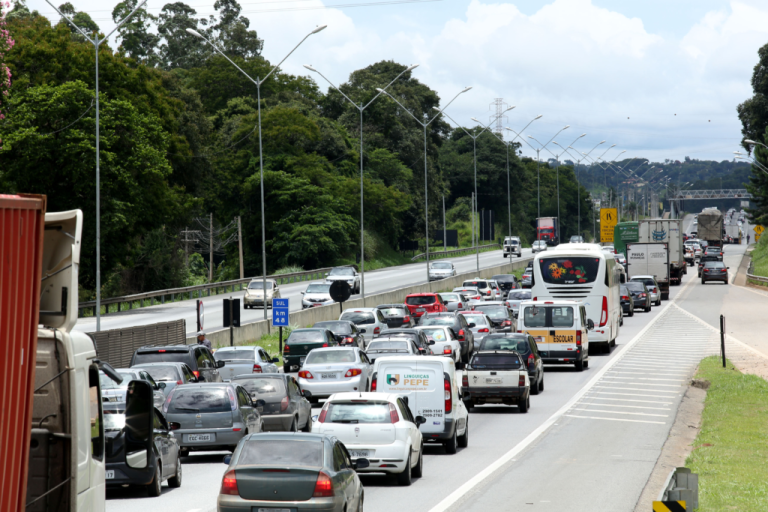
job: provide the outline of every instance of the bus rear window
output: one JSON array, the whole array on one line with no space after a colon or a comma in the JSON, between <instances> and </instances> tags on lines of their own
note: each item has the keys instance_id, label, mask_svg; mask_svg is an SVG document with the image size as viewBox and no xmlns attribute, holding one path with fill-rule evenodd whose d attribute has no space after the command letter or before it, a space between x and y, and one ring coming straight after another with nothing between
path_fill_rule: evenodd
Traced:
<instances>
[{"instance_id":1,"label":"bus rear window","mask_svg":"<svg viewBox=\"0 0 768 512\"><path fill-rule=\"evenodd\" d=\"M600 266L600 259L591 257L550 257L540 259L540 266L542 277L545 283L552 284L582 284L591 283L596 280Z\"/></svg>"}]
</instances>

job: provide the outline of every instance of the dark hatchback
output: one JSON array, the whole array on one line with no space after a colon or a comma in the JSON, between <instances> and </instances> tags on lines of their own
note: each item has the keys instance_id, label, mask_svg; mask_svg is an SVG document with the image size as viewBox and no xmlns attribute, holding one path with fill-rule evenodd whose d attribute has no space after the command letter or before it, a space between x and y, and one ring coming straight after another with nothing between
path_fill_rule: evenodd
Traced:
<instances>
[{"instance_id":1,"label":"dark hatchback","mask_svg":"<svg viewBox=\"0 0 768 512\"><path fill-rule=\"evenodd\" d=\"M466 316L454 313L444 312L446 313L430 313L426 314L422 317L421 326L446 326L452 328L457 337L461 347L461 358L462 362L467 363L471 357L474 350L475 345L473 332L469 326L469 322Z\"/></svg>"},{"instance_id":2,"label":"dark hatchback","mask_svg":"<svg viewBox=\"0 0 768 512\"><path fill-rule=\"evenodd\" d=\"M718 261L723 261L723 251L722 247L711 245L704 250L703 256L712 256L716 257Z\"/></svg>"},{"instance_id":3,"label":"dark hatchback","mask_svg":"<svg viewBox=\"0 0 768 512\"><path fill-rule=\"evenodd\" d=\"M728 269L722 261L715 261L713 262L706 262L701 273L701 283L704 284L710 281L720 281L728 285Z\"/></svg>"},{"instance_id":4,"label":"dark hatchback","mask_svg":"<svg viewBox=\"0 0 768 512\"><path fill-rule=\"evenodd\" d=\"M283 350L284 371L298 371L303 364L307 354L314 348L320 348L338 346L339 344L333 332L328 329L320 328L307 328L303 329L296 329L292 331L285 343Z\"/></svg>"},{"instance_id":5,"label":"dark hatchback","mask_svg":"<svg viewBox=\"0 0 768 512\"><path fill-rule=\"evenodd\" d=\"M174 362L186 363L197 379L201 382L222 382L223 380L218 369L225 366L225 361L216 361L210 351L204 345L171 345L173 346L150 347L142 347L136 350L131 359L130 366L147 363Z\"/></svg>"},{"instance_id":6,"label":"dark hatchback","mask_svg":"<svg viewBox=\"0 0 768 512\"><path fill-rule=\"evenodd\" d=\"M702 271L706 262L715 262L720 261L717 257L713 255L709 255L709 256L703 254L700 259L698 265L698 277L701 278L702 276Z\"/></svg>"},{"instance_id":7,"label":"dark hatchback","mask_svg":"<svg viewBox=\"0 0 768 512\"><path fill-rule=\"evenodd\" d=\"M478 352L494 350L508 350L517 352L526 364L530 381L530 393L534 395L538 394L544 390L544 372L543 361L540 355L535 341L532 336L522 333L512 333L508 334L491 334L485 337L482 341Z\"/></svg>"},{"instance_id":8,"label":"dark hatchback","mask_svg":"<svg viewBox=\"0 0 768 512\"><path fill-rule=\"evenodd\" d=\"M396 328L408 328L413 327L415 323L408 307L403 304L386 304L375 306L381 312L389 329Z\"/></svg>"},{"instance_id":9,"label":"dark hatchback","mask_svg":"<svg viewBox=\"0 0 768 512\"><path fill-rule=\"evenodd\" d=\"M652 307L651 295L645 284L639 281L628 281L623 286L628 291L633 302L633 311L638 308L646 312L650 312Z\"/></svg>"},{"instance_id":10,"label":"dark hatchback","mask_svg":"<svg viewBox=\"0 0 768 512\"><path fill-rule=\"evenodd\" d=\"M620 303L622 307L622 312L630 317L634 316L634 302L630 293L628 289L625 285L620 285Z\"/></svg>"},{"instance_id":11,"label":"dark hatchback","mask_svg":"<svg viewBox=\"0 0 768 512\"><path fill-rule=\"evenodd\" d=\"M234 378L232 382L241 386L251 397L253 401L264 400L261 415L263 426L263 431L282 431L295 432L299 430L309 432L312 426L311 413L311 404L303 395L294 377L286 374L264 374L262 375L241 375Z\"/></svg>"},{"instance_id":12,"label":"dark hatchback","mask_svg":"<svg viewBox=\"0 0 768 512\"><path fill-rule=\"evenodd\" d=\"M504 297L508 295L511 290L516 290L521 288L515 275L509 274L502 275L496 275L492 276L492 280L496 281Z\"/></svg>"},{"instance_id":13,"label":"dark hatchback","mask_svg":"<svg viewBox=\"0 0 768 512\"><path fill-rule=\"evenodd\" d=\"M387 330L384 336L386 338L394 338L403 337L413 341L421 353L425 353L429 354L431 352L429 340L426 335L422 330L409 328L402 328L398 329L393 329Z\"/></svg>"},{"instance_id":14,"label":"dark hatchback","mask_svg":"<svg viewBox=\"0 0 768 512\"><path fill-rule=\"evenodd\" d=\"M334 321L325 321L316 323L311 327L330 330L334 335L340 346L357 346L363 351L365 347L364 335L354 323L346 320L338 320Z\"/></svg>"}]
</instances>

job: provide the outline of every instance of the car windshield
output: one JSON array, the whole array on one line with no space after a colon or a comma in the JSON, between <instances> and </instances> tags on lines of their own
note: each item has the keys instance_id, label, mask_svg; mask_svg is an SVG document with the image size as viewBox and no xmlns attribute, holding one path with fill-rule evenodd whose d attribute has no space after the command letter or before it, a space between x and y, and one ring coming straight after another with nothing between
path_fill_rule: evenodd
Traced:
<instances>
[{"instance_id":1,"label":"car windshield","mask_svg":"<svg viewBox=\"0 0 768 512\"><path fill-rule=\"evenodd\" d=\"M561 284L592 283L597 279L598 271L600 267L600 258L592 257L569 257L549 257L540 259L540 268L543 280L547 283L552 284Z\"/></svg>"},{"instance_id":2,"label":"car windshield","mask_svg":"<svg viewBox=\"0 0 768 512\"><path fill-rule=\"evenodd\" d=\"M149 373L152 378L156 381L176 381L180 380L180 377L178 368L174 366L152 366L142 368Z\"/></svg>"},{"instance_id":3,"label":"car windshield","mask_svg":"<svg viewBox=\"0 0 768 512\"><path fill-rule=\"evenodd\" d=\"M496 320L508 318L506 307L494 305L485 306L479 305L481 306L475 306L474 310L481 311L485 314L492 319Z\"/></svg>"},{"instance_id":4,"label":"car windshield","mask_svg":"<svg viewBox=\"0 0 768 512\"><path fill-rule=\"evenodd\" d=\"M408 352L408 341L390 340L383 340L381 341L372 341L368 346L367 351L386 351L395 350Z\"/></svg>"},{"instance_id":5,"label":"car windshield","mask_svg":"<svg viewBox=\"0 0 768 512\"><path fill-rule=\"evenodd\" d=\"M440 295L443 300L443 302L459 302L462 300L461 299L458 294L450 293L442 293Z\"/></svg>"},{"instance_id":6,"label":"car windshield","mask_svg":"<svg viewBox=\"0 0 768 512\"><path fill-rule=\"evenodd\" d=\"M305 365L318 364L349 363L356 363L356 357L353 350L344 349L342 350L312 350L306 358Z\"/></svg>"},{"instance_id":7,"label":"car windshield","mask_svg":"<svg viewBox=\"0 0 768 512\"><path fill-rule=\"evenodd\" d=\"M248 289L263 289L263 281L253 281L248 284ZM273 284L267 280L266 287L268 290L272 288Z\"/></svg>"},{"instance_id":8,"label":"car windshield","mask_svg":"<svg viewBox=\"0 0 768 512\"><path fill-rule=\"evenodd\" d=\"M480 369L518 369L522 367L520 359L517 354L476 354L470 363L473 368Z\"/></svg>"},{"instance_id":9,"label":"car windshield","mask_svg":"<svg viewBox=\"0 0 768 512\"><path fill-rule=\"evenodd\" d=\"M390 410L389 403L382 401L372 401L362 400L353 402L332 402L328 408L325 421L331 423L374 424L391 423Z\"/></svg>"},{"instance_id":10,"label":"car windshield","mask_svg":"<svg viewBox=\"0 0 768 512\"><path fill-rule=\"evenodd\" d=\"M331 284L310 284L307 288L305 293L328 294L330 289Z\"/></svg>"},{"instance_id":11,"label":"car windshield","mask_svg":"<svg viewBox=\"0 0 768 512\"><path fill-rule=\"evenodd\" d=\"M484 281L465 281L462 286L468 286L475 287L481 290L487 288L488 284Z\"/></svg>"},{"instance_id":12,"label":"car windshield","mask_svg":"<svg viewBox=\"0 0 768 512\"><path fill-rule=\"evenodd\" d=\"M286 392L284 380L281 378L254 378L234 379L233 381L241 386L250 394L253 399L262 399L266 397L285 396Z\"/></svg>"},{"instance_id":13,"label":"car windshield","mask_svg":"<svg viewBox=\"0 0 768 512\"><path fill-rule=\"evenodd\" d=\"M123 379L122 384L118 384L100 370L99 375L100 381L100 385L102 390L115 389L119 389L126 386L129 381L133 379L123 375Z\"/></svg>"},{"instance_id":14,"label":"car windshield","mask_svg":"<svg viewBox=\"0 0 768 512\"><path fill-rule=\"evenodd\" d=\"M253 349L247 350L239 350L228 348L217 349L214 353L214 359L218 361L245 361L252 362L256 361L255 351Z\"/></svg>"},{"instance_id":15,"label":"car windshield","mask_svg":"<svg viewBox=\"0 0 768 512\"><path fill-rule=\"evenodd\" d=\"M144 363L167 362L184 362L188 364L193 360L189 351L185 350L186 351L167 350L162 352L156 351L144 353L138 352L134 355L131 366L133 366Z\"/></svg>"},{"instance_id":16,"label":"car windshield","mask_svg":"<svg viewBox=\"0 0 768 512\"><path fill-rule=\"evenodd\" d=\"M530 291L526 291L524 292L518 292L512 293L508 296L508 300L527 300L531 299L531 293Z\"/></svg>"},{"instance_id":17,"label":"car windshield","mask_svg":"<svg viewBox=\"0 0 768 512\"><path fill-rule=\"evenodd\" d=\"M237 465L264 465L281 467L292 467L296 466L311 467L323 467L323 439L313 438L304 440L300 439L260 440L251 439L242 446L240 456L237 461Z\"/></svg>"},{"instance_id":18,"label":"car windshield","mask_svg":"<svg viewBox=\"0 0 768 512\"><path fill-rule=\"evenodd\" d=\"M292 331L290 335L286 341L287 344L302 342L321 342L326 341L325 335L322 330L300 330L296 331Z\"/></svg>"},{"instance_id":19,"label":"car windshield","mask_svg":"<svg viewBox=\"0 0 768 512\"><path fill-rule=\"evenodd\" d=\"M426 305L433 304L436 298L434 295L427 295L423 296L408 296L406 299L406 304L414 306Z\"/></svg>"},{"instance_id":20,"label":"car windshield","mask_svg":"<svg viewBox=\"0 0 768 512\"><path fill-rule=\"evenodd\" d=\"M404 307L392 307L388 308L379 308L383 315L391 317L401 317L408 316L409 314Z\"/></svg>"},{"instance_id":21,"label":"car windshield","mask_svg":"<svg viewBox=\"0 0 768 512\"><path fill-rule=\"evenodd\" d=\"M345 322L338 321L336 322L319 322L313 325L316 327L321 327L329 330L336 334L348 334L352 333L352 329L349 323Z\"/></svg>"},{"instance_id":22,"label":"car windshield","mask_svg":"<svg viewBox=\"0 0 768 512\"><path fill-rule=\"evenodd\" d=\"M441 262L436 262L438 263L433 263L429 266L434 269L441 269L450 270L452 267L451 263Z\"/></svg>"},{"instance_id":23,"label":"car windshield","mask_svg":"<svg viewBox=\"0 0 768 512\"><path fill-rule=\"evenodd\" d=\"M205 388L182 386L175 387L169 407L169 413L181 413L186 414L191 412L208 413L231 412L232 408L230 398L225 387Z\"/></svg>"},{"instance_id":24,"label":"car windshield","mask_svg":"<svg viewBox=\"0 0 768 512\"><path fill-rule=\"evenodd\" d=\"M346 311L341 315L340 319L350 321L356 325L367 324L371 324L375 323L375 319L373 314L369 312L355 311Z\"/></svg>"},{"instance_id":25,"label":"car windshield","mask_svg":"<svg viewBox=\"0 0 768 512\"><path fill-rule=\"evenodd\" d=\"M518 245L519 243L519 241L517 240L505 240L504 243L506 245Z\"/></svg>"},{"instance_id":26,"label":"car windshield","mask_svg":"<svg viewBox=\"0 0 768 512\"><path fill-rule=\"evenodd\" d=\"M125 414L116 412L117 411L103 410L104 432L117 431L121 431L125 426Z\"/></svg>"},{"instance_id":27,"label":"car windshield","mask_svg":"<svg viewBox=\"0 0 768 512\"><path fill-rule=\"evenodd\" d=\"M440 328L424 328L423 331L428 338L438 342L448 341L448 338L444 329Z\"/></svg>"},{"instance_id":28,"label":"car windshield","mask_svg":"<svg viewBox=\"0 0 768 512\"><path fill-rule=\"evenodd\" d=\"M334 268L329 272L329 276L354 276L354 269L350 268Z\"/></svg>"},{"instance_id":29,"label":"car windshield","mask_svg":"<svg viewBox=\"0 0 768 512\"><path fill-rule=\"evenodd\" d=\"M529 350L528 341L522 338L504 337L495 337L493 334L484 338L479 349L480 350L510 350L517 351L521 353L527 353Z\"/></svg>"}]
</instances>

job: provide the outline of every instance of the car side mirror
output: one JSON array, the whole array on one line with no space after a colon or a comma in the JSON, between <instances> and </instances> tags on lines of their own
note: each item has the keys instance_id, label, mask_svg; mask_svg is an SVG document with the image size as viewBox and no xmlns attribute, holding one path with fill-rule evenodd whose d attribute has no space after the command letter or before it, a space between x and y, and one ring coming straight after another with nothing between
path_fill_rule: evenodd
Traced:
<instances>
[{"instance_id":1,"label":"car side mirror","mask_svg":"<svg viewBox=\"0 0 768 512\"><path fill-rule=\"evenodd\" d=\"M468 327L472 328L477 326L476 325L476 324L471 322L469 324L468 322Z\"/></svg>"},{"instance_id":2,"label":"car side mirror","mask_svg":"<svg viewBox=\"0 0 768 512\"><path fill-rule=\"evenodd\" d=\"M423 416L416 416L415 420L417 425L419 425L423 424L427 422L426 418Z\"/></svg>"},{"instance_id":3,"label":"car side mirror","mask_svg":"<svg viewBox=\"0 0 768 512\"><path fill-rule=\"evenodd\" d=\"M726 269L730 269L730 267L726 267Z\"/></svg>"},{"instance_id":4,"label":"car side mirror","mask_svg":"<svg viewBox=\"0 0 768 512\"><path fill-rule=\"evenodd\" d=\"M319 417L319 415L315 415L311 417L313 422L317 422L317 421Z\"/></svg>"},{"instance_id":5,"label":"car side mirror","mask_svg":"<svg viewBox=\"0 0 768 512\"><path fill-rule=\"evenodd\" d=\"M303 295L306 293L302 291L303 292L299 292Z\"/></svg>"},{"instance_id":6,"label":"car side mirror","mask_svg":"<svg viewBox=\"0 0 768 512\"><path fill-rule=\"evenodd\" d=\"M230 464L232 456L231 455L227 455L223 458L223 462L228 465Z\"/></svg>"},{"instance_id":7,"label":"car side mirror","mask_svg":"<svg viewBox=\"0 0 768 512\"><path fill-rule=\"evenodd\" d=\"M153 390L148 382L134 380L129 383L126 395L125 424L125 457L126 463L130 468L141 469L147 467L150 452L153 448L154 417Z\"/></svg>"},{"instance_id":8,"label":"car side mirror","mask_svg":"<svg viewBox=\"0 0 768 512\"><path fill-rule=\"evenodd\" d=\"M166 383L164 382L161 382L157 383L157 388L160 389L165 389L166 387Z\"/></svg>"},{"instance_id":9,"label":"car side mirror","mask_svg":"<svg viewBox=\"0 0 768 512\"><path fill-rule=\"evenodd\" d=\"M362 333L366 333L366 329L361 329L360 332Z\"/></svg>"},{"instance_id":10,"label":"car side mirror","mask_svg":"<svg viewBox=\"0 0 768 512\"><path fill-rule=\"evenodd\" d=\"M594 323L592 319L588 319L587 326L588 326L588 330L594 330Z\"/></svg>"},{"instance_id":11,"label":"car side mirror","mask_svg":"<svg viewBox=\"0 0 768 512\"><path fill-rule=\"evenodd\" d=\"M274 363L278 363L280 361L279 358L280 357L275 357L271 359L271 362Z\"/></svg>"},{"instance_id":12,"label":"car side mirror","mask_svg":"<svg viewBox=\"0 0 768 512\"><path fill-rule=\"evenodd\" d=\"M435 341L433 340L429 340L428 343L430 345L435 345Z\"/></svg>"},{"instance_id":13,"label":"car side mirror","mask_svg":"<svg viewBox=\"0 0 768 512\"><path fill-rule=\"evenodd\" d=\"M221 361L216 361L216 368L221 368L225 366L225 361L223 361L219 360Z\"/></svg>"},{"instance_id":14,"label":"car side mirror","mask_svg":"<svg viewBox=\"0 0 768 512\"><path fill-rule=\"evenodd\" d=\"M368 459L362 458L360 458L353 462L353 469L364 469L369 467L370 463Z\"/></svg>"},{"instance_id":15,"label":"car side mirror","mask_svg":"<svg viewBox=\"0 0 768 512\"><path fill-rule=\"evenodd\" d=\"M425 352L426 350L425 348L421 347L420 348L419 346L418 351L421 353Z\"/></svg>"},{"instance_id":16,"label":"car side mirror","mask_svg":"<svg viewBox=\"0 0 768 512\"><path fill-rule=\"evenodd\" d=\"M620 283L622 283L622 284L626 282L626 278L624 274L621 274L620 277Z\"/></svg>"},{"instance_id":17,"label":"car side mirror","mask_svg":"<svg viewBox=\"0 0 768 512\"><path fill-rule=\"evenodd\" d=\"M265 400L261 399L258 399L254 402L257 407L264 407L266 404Z\"/></svg>"}]
</instances>

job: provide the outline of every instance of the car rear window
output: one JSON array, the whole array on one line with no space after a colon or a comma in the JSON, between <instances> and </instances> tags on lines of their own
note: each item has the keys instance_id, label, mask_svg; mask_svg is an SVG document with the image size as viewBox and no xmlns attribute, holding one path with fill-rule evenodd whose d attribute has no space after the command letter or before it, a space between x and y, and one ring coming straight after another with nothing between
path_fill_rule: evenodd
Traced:
<instances>
[{"instance_id":1,"label":"car rear window","mask_svg":"<svg viewBox=\"0 0 768 512\"><path fill-rule=\"evenodd\" d=\"M644 287L643 283L635 282L630 282L632 281L628 282L625 285L628 290L635 291L644 291Z\"/></svg>"},{"instance_id":2,"label":"car rear window","mask_svg":"<svg viewBox=\"0 0 768 512\"><path fill-rule=\"evenodd\" d=\"M506 318L510 317L505 306L475 306L474 310L481 311L485 314L492 319L497 320Z\"/></svg>"},{"instance_id":3,"label":"car rear window","mask_svg":"<svg viewBox=\"0 0 768 512\"><path fill-rule=\"evenodd\" d=\"M356 363L356 357L354 351L346 349L348 350L312 350L306 358L305 365L318 364L349 363Z\"/></svg>"},{"instance_id":4,"label":"car rear window","mask_svg":"<svg viewBox=\"0 0 768 512\"><path fill-rule=\"evenodd\" d=\"M323 443L321 439L309 439L305 440L299 439L261 440L251 440L244 443L237 464L242 465L296 466L321 467L323 458Z\"/></svg>"},{"instance_id":5,"label":"car rear window","mask_svg":"<svg viewBox=\"0 0 768 512\"><path fill-rule=\"evenodd\" d=\"M706 262L704 266L705 268L709 268L724 269L726 265L722 262Z\"/></svg>"},{"instance_id":6,"label":"car rear window","mask_svg":"<svg viewBox=\"0 0 768 512\"><path fill-rule=\"evenodd\" d=\"M405 308L394 307L390 308L381 308L380 310L383 315L390 317L403 317L409 315Z\"/></svg>"},{"instance_id":7,"label":"car rear window","mask_svg":"<svg viewBox=\"0 0 768 512\"><path fill-rule=\"evenodd\" d=\"M572 307L568 306L526 306L524 309L524 325L529 328L546 327L555 328L574 327L574 312Z\"/></svg>"},{"instance_id":8,"label":"car rear window","mask_svg":"<svg viewBox=\"0 0 768 512\"><path fill-rule=\"evenodd\" d=\"M443 302L459 302L462 300L461 299L458 294L452 293L442 293L440 295L443 300Z\"/></svg>"},{"instance_id":9,"label":"car rear window","mask_svg":"<svg viewBox=\"0 0 768 512\"><path fill-rule=\"evenodd\" d=\"M505 355L507 354L476 354L471 361L471 366L476 369L519 369L522 367L519 356L516 354Z\"/></svg>"},{"instance_id":10,"label":"car rear window","mask_svg":"<svg viewBox=\"0 0 768 512\"><path fill-rule=\"evenodd\" d=\"M251 396L254 400L268 397L285 396L286 392L284 380L281 378L245 378L243 379L235 379L232 381L243 387Z\"/></svg>"},{"instance_id":11,"label":"car rear window","mask_svg":"<svg viewBox=\"0 0 768 512\"><path fill-rule=\"evenodd\" d=\"M389 403L381 401L364 401L356 402L332 402L329 407L327 412L325 421L331 423L370 424L374 424L391 423Z\"/></svg>"},{"instance_id":12,"label":"car rear window","mask_svg":"<svg viewBox=\"0 0 768 512\"><path fill-rule=\"evenodd\" d=\"M514 282L515 278L514 276L510 275L494 275L496 276L492 276L492 279L498 282Z\"/></svg>"},{"instance_id":13,"label":"car rear window","mask_svg":"<svg viewBox=\"0 0 768 512\"><path fill-rule=\"evenodd\" d=\"M517 351L521 353L526 353L530 351L527 340L518 338L500 337L492 337L494 335L484 338L479 349L480 350L508 350Z\"/></svg>"},{"instance_id":14,"label":"car rear window","mask_svg":"<svg viewBox=\"0 0 768 512\"><path fill-rule=\"evenodd\" d=\"M440 316L438 317L431 317L423 318L420 324L422 326L453 326L457 320L453 317L445 316Z\"/></svg>"},{"instance_id":15,"label":"car rear window","mask_svg":"<svg viewBox=\"0 0 768 512\"><path fill-rule=\"evenodd\" d=\"M531 293L532 292L529 291L525 292L516 292L512 293L508 296L508 300L527 300L531 299Z\"/></svg>"},{"instance_id":16,"label":"car rear window","mask_svg":"<svg viewBox=\"0 0 768 512\"><path fill-rule=\"evenodd\" d=\"M349 323L345 322L319 322L315 324L314 323L314 327L321 327L329 330L336 334L348 334L352 333L352 329Z\"/></svg>"},{"instance_id":17,"label":"car rear window","mask_svg":"<svg viewBox=\"0 0 768 512\"><path fill-rule=\"evenodd\" d=\"M321 342L326 341L324 332L319 330L307 330L305 331L292 331L292 332L286 341L287 344L295 343L308 342Z\"/></svg>"},{"instance_id":18,"label":"car rear window","mask_svg":"<svg viewBox=\"0 0 768 512\"><path fill-rule=\"evenodd\" d=\"M540 259L540 268L543 280L549 284L577 284L591 283L596 281L601 259L593 257L548 257Z\"/></svg>"},{"instance_id":19,"label":"car rear window","mask_svg":"<svg viewBox=\"0 0 768 512\"><path fill-rule=\"evenodd\" d=\"M134 380L132 376L121 374L123 380L121 384L118 384L105 374L103 372L99 371L100 386L102 390L117 389L127 386L129 381Z\"/></svg>"},{"instance_id":20,"label":"car rear window","mask_svg":"<svg viewBox=\"0 0 768 512\"><path fill-rule=\"evenodd\" d=\"M256 360L255 354L255 350L241 350L229 349L223 348L225 349L219 349L214 353L214 357L216 360L229 361L245 361L252 362Z\"/></svg>"},{"instance_id":21,"label":"car rear window","mask_svg":"<svg viewBox=\"0 0 768 512\"><path fill-rule=\"evenodd\" d=\"M168 351L166 352L155 352L143 353L139 352L135 353L131 363L131 367L139 364L161 362L180 362L188 364L193 369L197 368L196 360L189 351Z\"/></svg>"},{"instance_id":22,"label":"car rear window","mask_svg":"<svg viewBox=\"0 0 768 512\"><path fill-rule=\"evenodd\" d=\"M426 328L422 329L425 334L428 338L433 340L437 342L441 342L448 341L448 338L444 329L440 328Z\"/></svg>"},{"instance_id":23,"label":"car rear window","mask_svg":"<svg viewBox=\"0 0 768 512\"><path fill-rule=\"evenodd\" d=\"M373 314L369 312L353 311L346 311L341 315L341 319L349 321L357 325L371 324L375 323L375 319Z\"/></svg>"},{"instance_id":24,"label":"car rear window","mask_svg":"<svg viewBox=\"0 0 768 512\"><path fill-rule=\"evenodd\" d=\"M367 351L384 350L397 350L408 351L408 342L406 341L393 340L389 341L385 341L375 341L371 342L368 346Z\"/></svg>"},{"instance_id":25,"label":"car rear window","mask_svg":"<svg viewBox=\"0 0 768 512\"><path fill-rule=\"evenodd\" d=\"M206 388L179 386L174 391L169 407L169 413L188 413L197 411L201 413L208 413L231 412L232 408L230 399L226 388L222 387L212 388Z\"/></svg>"},{"instance_id":26,"label":"car rear window","mask_svg":"<svg viewBox=\"0 0 768 512\"><path fill-rule=\"evenodd\" d=\"M180 380L181 376L180 376L178 368L174 366L152 366L150 367L143 367L142 369L146 371L156 381L175 381Z\"/></svg>"},{"instance_id":27,"label":"car rear window","mask_svg":"<svg viewBox=\"0 0 768 512\"><path fill-rule=\"evenodd\" d=\"M475 323L477 327L483 325L488 325L486 319L484 312L483 314L465 314L468 323Z\"/></svg>"},{"instance_id":28,"label":"car rear window","mask_svg":"<svg viewBox=\"0 0 768 512\"><path fill-rule=\"evenodd\" d=\"M484 289L488 287L488 284L484 281L465 281L462 286L469 286L478 288L480 290Z\"/></svg>"},{"instance_id":29,"label":"car rear window","mask_svg":"<svg viewBox=\"0 0 768 512\"><path fill-rule=\"evenodd\" d=\"M410 296L406 298L406 304L416 306L433 304L436 300L436 296L432 295L428 295L426 296Z\"/></svg>"}]
</instances>

